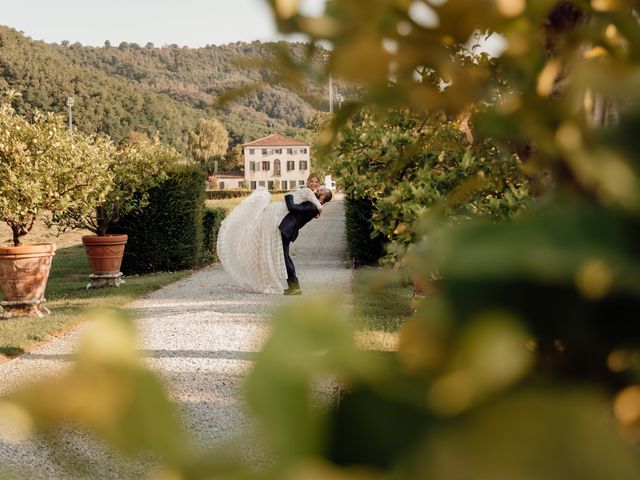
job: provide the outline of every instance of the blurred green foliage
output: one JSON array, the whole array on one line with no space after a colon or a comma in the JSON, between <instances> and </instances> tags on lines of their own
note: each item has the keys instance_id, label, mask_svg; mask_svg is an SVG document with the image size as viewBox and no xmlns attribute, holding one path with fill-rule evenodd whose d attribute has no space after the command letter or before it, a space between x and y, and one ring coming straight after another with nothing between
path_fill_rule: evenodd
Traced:
<instances>
[{"instance_id":1,"label":"blurred green foliage","mask_svg":"<svg viewBox=\"0 0 640 480\"><path fill-rule=\"evenodd\" d=\"M402 259L414 275L428 281L437 272L441 293L422 301L413 319L403 326L397 355L390 359L391 370L360 381L351 378L329 424L337 433L328 439L325 457L344 466L373 466L406 478L630 478L638 474L638 455L622 444L632 440L639 427L638 386L639 253L640 172L633 130L637 117L640 26L636 1L400 1L328 1L324 14L311 18L290 7L298 2L271 0L281 31L302 33L333 46L327 73L367 86L361 98L340 109L321 137L347 192L379 198L380 210L372 219L376 229L400 245L412 247ZM506 47L496 59L481 52L483 39L499 31ZM436 162L415 175L400 176L420 165L415 159L433 152ZM599 451L599 465L592 465L589 452ZM418 134L423 127L428 133L420 144ZM598 437L597 446L583 440ZM439 166L439 151L447 160ZM392 255L406 252L392 247ZM474 219L479 212L489 219Z\"/></svg>"}]
</instances>

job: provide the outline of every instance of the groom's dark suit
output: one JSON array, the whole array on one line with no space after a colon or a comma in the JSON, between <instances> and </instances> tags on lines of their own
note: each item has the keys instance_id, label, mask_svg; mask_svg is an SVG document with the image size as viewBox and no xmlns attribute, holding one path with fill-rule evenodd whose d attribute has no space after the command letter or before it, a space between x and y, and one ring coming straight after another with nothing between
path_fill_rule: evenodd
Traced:
<instances>
[{"instance_id":1,"label":"groom's dark suit","mask_svg":"<svg viewBox=\"0 0 640 480\"><path fill-rule=\"evenodd\" d=\"M298 205L294 204L292 195L285 195L285 201L289 212L284 218L279 226L281 233L283 245L286 270L287 270L287 281L290 289L299 289L299 283L296 274L295 267L289 253L290 243L296 240L301 228L318 215L319 211L315 205L311 202L304 202Z\"/></svg>"}]
</instances>

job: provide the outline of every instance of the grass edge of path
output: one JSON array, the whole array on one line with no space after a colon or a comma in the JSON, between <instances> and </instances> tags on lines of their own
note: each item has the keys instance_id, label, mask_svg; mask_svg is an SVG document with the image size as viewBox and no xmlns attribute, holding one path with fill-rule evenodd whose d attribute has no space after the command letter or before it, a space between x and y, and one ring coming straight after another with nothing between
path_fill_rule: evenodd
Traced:
<instances>
[{"instance_id":1,"label":"grass edge of path","mask_svg":"<svg viewBox=\"0 0 640 480\"><path fill-rule=\"evenodd\" d=\"M46 292L47 306L51 312L49 316L42 318L31 317L0 320L0 364L11 360L31 351L54 338L67 333L88 319L87 312L97 308L123 308L138 298L189 276L197 270L187 270L176 272L163 272L125 277L125 283L118 288L86 289L90 268L82 244L57 250L53 261Z\"/></svg>"}]
</instances>

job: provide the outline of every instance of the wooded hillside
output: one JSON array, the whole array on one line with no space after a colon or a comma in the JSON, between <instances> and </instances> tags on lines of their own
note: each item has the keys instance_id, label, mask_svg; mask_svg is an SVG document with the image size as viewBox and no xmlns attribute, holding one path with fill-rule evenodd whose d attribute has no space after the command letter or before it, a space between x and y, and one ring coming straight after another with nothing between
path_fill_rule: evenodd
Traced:
<instances>
[{"instance_id":1,"label":"wooded hillside","mask_svg":"<svg viewBox=\"0 0 640 480\"><path fill-rule=\"evenodd\" d=\"M326 85L306 80L300 91L275 83L268 66L274 55L274 48L283 48L300 59L305 45L284 43L273 44L257 42L210 46L194 49L172 45L159 48L149 44L143 47L130 43L123 43L118 46L90 47L75 43L50 44L32 40L11 28L0 26L0 90L15 89L23 95L17 106L18 111L25 113L37 109L66 113L65 98L72 95L76 100L73 109L74 123L84 132L103 132L118 140L133 130L153 135L157 133L162 140L184 151L186 147L187 133L195 127L198 118L217 116L229 131L231 146L275 132L305 138L309 135L304 124L319 110L326 110ZM213 109L218 97L231 89L257 83L261 87L220 110Z\"/></svg>"}]
</instances>

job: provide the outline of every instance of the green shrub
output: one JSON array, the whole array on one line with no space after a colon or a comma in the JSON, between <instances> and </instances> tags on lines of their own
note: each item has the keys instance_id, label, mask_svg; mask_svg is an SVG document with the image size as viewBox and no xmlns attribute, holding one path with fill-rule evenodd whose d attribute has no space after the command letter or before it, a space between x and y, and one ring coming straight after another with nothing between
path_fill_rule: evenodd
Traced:
<instances>
[{"instance_id":1,"label":"green shrub","mask_svg":"<svg viewBox=\"0 0 640 480\"><path fill-rule=\"evenodd\" d=\"M202 262L209 263L218 261L217 250L217 239L221 224L227 214L226 209L218 207L216 208L207 208L204 210L203 221L203 226L204 234L203 239Z\"/></svg>"},{"instance_id":2,"label":"green shrub","mask_svg":"<svg viewBox=\"0 0 640 480\"><path fill-rule=\"evenodd\" d=\"M372 200L367 198L363 199L347 196L345 199L345 211L347 248L349 256L353 261L355 265L367 265L376 264L380 258L384 255L384 242L383 237L379 235L372 239L373 227L371 221L374 210L374 206Z\"/></svg>"},{"instance_id":3,"label":"green shrub","mask_svg":"<svg viewBox=\"0 0 640 480\"><path fill-rule=\"evenodd\" d=\"M420 115L404 111L390 111L381 117L369 112L356 114L333 147L332 155L333 167L349 197L371 199L375 208L370 217L373 231L382 236L388 244L383 262L401 263L406 252L426 233L420 230L420 220L426 216L447 218L453 224L479 216L487 216L497 221L515 217L526 211L530 200L528 183L520 162L517 156L500 150L494 142L486 139L470 141L471 130L462 127L458 122L437 114Z\"/></svg>"},{"instance_id":4,"label":"green shrub","mask_svg":"<svg viewBox=\"0 0 640 480\"><path fill-rule=\"evenodd\" d=\"M206 200L212 200L227 199L234 198L245 197L251 194L251 191L247 190L206 190ZM272 194L278 194L289 193L291 190L268 190Z\"/></svg>"},{"instance_id":5,"label":"green shrub","mask_svg":"<svg viewBox=\"0 0 640 480\"><path fill-rule=\"evenodd\" d=\"M166 180L149 191L149 205L139 212L125 217L111 228L110 233L126 233L129 237L124 256L122 270L125 274L131 274L161 271L171 271L194 268L198 265L202 257L203 239L204 185L202 170L194 166L182 166L170 171Z\"/></svg>"},{"instance_id":6,"label":"green shrub","mask_svg":"<svg viewBox=\"0 0 640 480\"><path fill-rule=\"evenodd\" d=\"M248 190L206 190L206 199L210 200L227 199L232 198L245 197L252 193Z\"/></svg>"}]
</instances>

